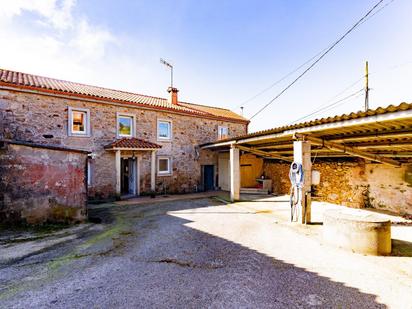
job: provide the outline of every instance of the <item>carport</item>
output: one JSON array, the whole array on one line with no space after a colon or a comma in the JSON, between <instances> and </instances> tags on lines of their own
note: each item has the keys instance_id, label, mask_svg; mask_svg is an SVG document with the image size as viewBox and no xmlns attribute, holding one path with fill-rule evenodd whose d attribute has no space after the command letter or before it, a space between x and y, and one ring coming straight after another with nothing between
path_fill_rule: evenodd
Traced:
<instances>
[{"instance_id":1,"label":"carport","mask_svg":"<svg viewBox=\"0 0 412 309\"><path fill-rule=\"evenodd\" d=\"M402 103L396 106L391 105L387 107L330 117L271 129L202 145L201 148L222 152L229 152L230 188L230 196L232 201L240 200L240 153L251 153L262 158L287 162L296 162L301 163L304 171L305 180L302 192L306 193L307 198L302 200L302 213L300 217L303 222L311 222L311 214L310 207L311 203L312 165L312 158L333 158L356 157L361 158L368 162L375 162L396 168L408 166L412 163L412 103ZM411 172L408 168L404 180L411 183ZM306 218L303 218L303 209L306 209Z\"/></svg>"}]
</instances>

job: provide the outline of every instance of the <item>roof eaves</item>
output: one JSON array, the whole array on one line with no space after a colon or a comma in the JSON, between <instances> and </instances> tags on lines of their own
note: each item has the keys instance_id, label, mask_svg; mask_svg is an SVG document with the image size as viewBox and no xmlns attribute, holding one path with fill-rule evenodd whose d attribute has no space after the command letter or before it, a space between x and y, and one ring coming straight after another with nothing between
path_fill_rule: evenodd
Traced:
<instances>
[{"instance_id":1,"label":"roof eaves","mask_svg":"<svg viewBox=\"0 0 412 309\"><path fill-rule=\"evenodd\" d=\"M398 105L390 105L386 107L379 107L373 110L354 112L347 114L338 115L330 117L317 119L301 123L273 128L260 131L256 132L225 139L214 142L201 145L202 148L208 145L221 144L219 143L227 142L236 141L248 138L258 137L271 134L275 134L284 132L289 130L293 130L307 128L314 126L339 122L339 121L352 120L374 116L379 115L390 113L412 110L412 103L403 102Z\"/></svg>"}]
</instances>

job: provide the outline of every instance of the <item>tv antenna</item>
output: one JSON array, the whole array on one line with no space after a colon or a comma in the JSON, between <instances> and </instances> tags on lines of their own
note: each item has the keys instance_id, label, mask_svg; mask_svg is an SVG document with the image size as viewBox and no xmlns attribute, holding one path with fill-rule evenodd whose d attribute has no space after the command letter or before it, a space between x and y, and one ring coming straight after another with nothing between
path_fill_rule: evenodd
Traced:
<instances>
[{"instance_id":1,"label":"tv antenna","mask_svg":"<svg viewBox=\"0 0 412 309\"><path fill-rule=\"evenodd\" d=\"M167 67L170 68L171 72L171 78L170 87L173 88L173 65L172 65L168 62L161 58L160 59L160 63L161 63Z\"/></svg>"}]
</instances>

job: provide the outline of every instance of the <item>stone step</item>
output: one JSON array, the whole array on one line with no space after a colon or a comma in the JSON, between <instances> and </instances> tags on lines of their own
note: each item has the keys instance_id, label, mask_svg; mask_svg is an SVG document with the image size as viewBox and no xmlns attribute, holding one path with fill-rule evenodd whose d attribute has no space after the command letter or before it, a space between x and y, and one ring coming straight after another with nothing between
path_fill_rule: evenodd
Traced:
<instances>
[{"instance_id":1,"label":"stone step","mask_svg":"<svg viewBox=\"0 0 412 309\"><path fill-rule=\"evenodd\" d=\"M241 194L258 194L265 195L269 194L268 190L259 188L241 188L240 191Z\"/></svg>"}]
</instances>

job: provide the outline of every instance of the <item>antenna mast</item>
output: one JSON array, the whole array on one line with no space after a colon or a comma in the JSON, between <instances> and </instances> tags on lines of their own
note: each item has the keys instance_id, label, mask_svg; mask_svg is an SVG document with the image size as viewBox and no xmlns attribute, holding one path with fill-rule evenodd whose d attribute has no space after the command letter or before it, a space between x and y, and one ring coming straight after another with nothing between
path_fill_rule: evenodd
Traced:
<instances>
[{"instance_id":1,"label":"antenna mast","mask_svg":"<svg viewBox=\"0 0 412 309\"><path fill-rule=\"evenodd\" d=\"M171 76L170 87L173 88L173 65L172 65L168 62L161 58L160 59L160 63L161 63L169 68L170 68L171 72Z\"/></svg>"},{"instance_id":2,"label":"antenna mast","mask_svg":"<svg viewBox=\"0 0 412 309\"><path fill-rule=\"evenodd\" d=\"M368 65L368 61L366 61L365 68L365 104L364 109L365 107L365 112L368 111L369 107L369 80Z\"/></svg>"}]
</instances>

